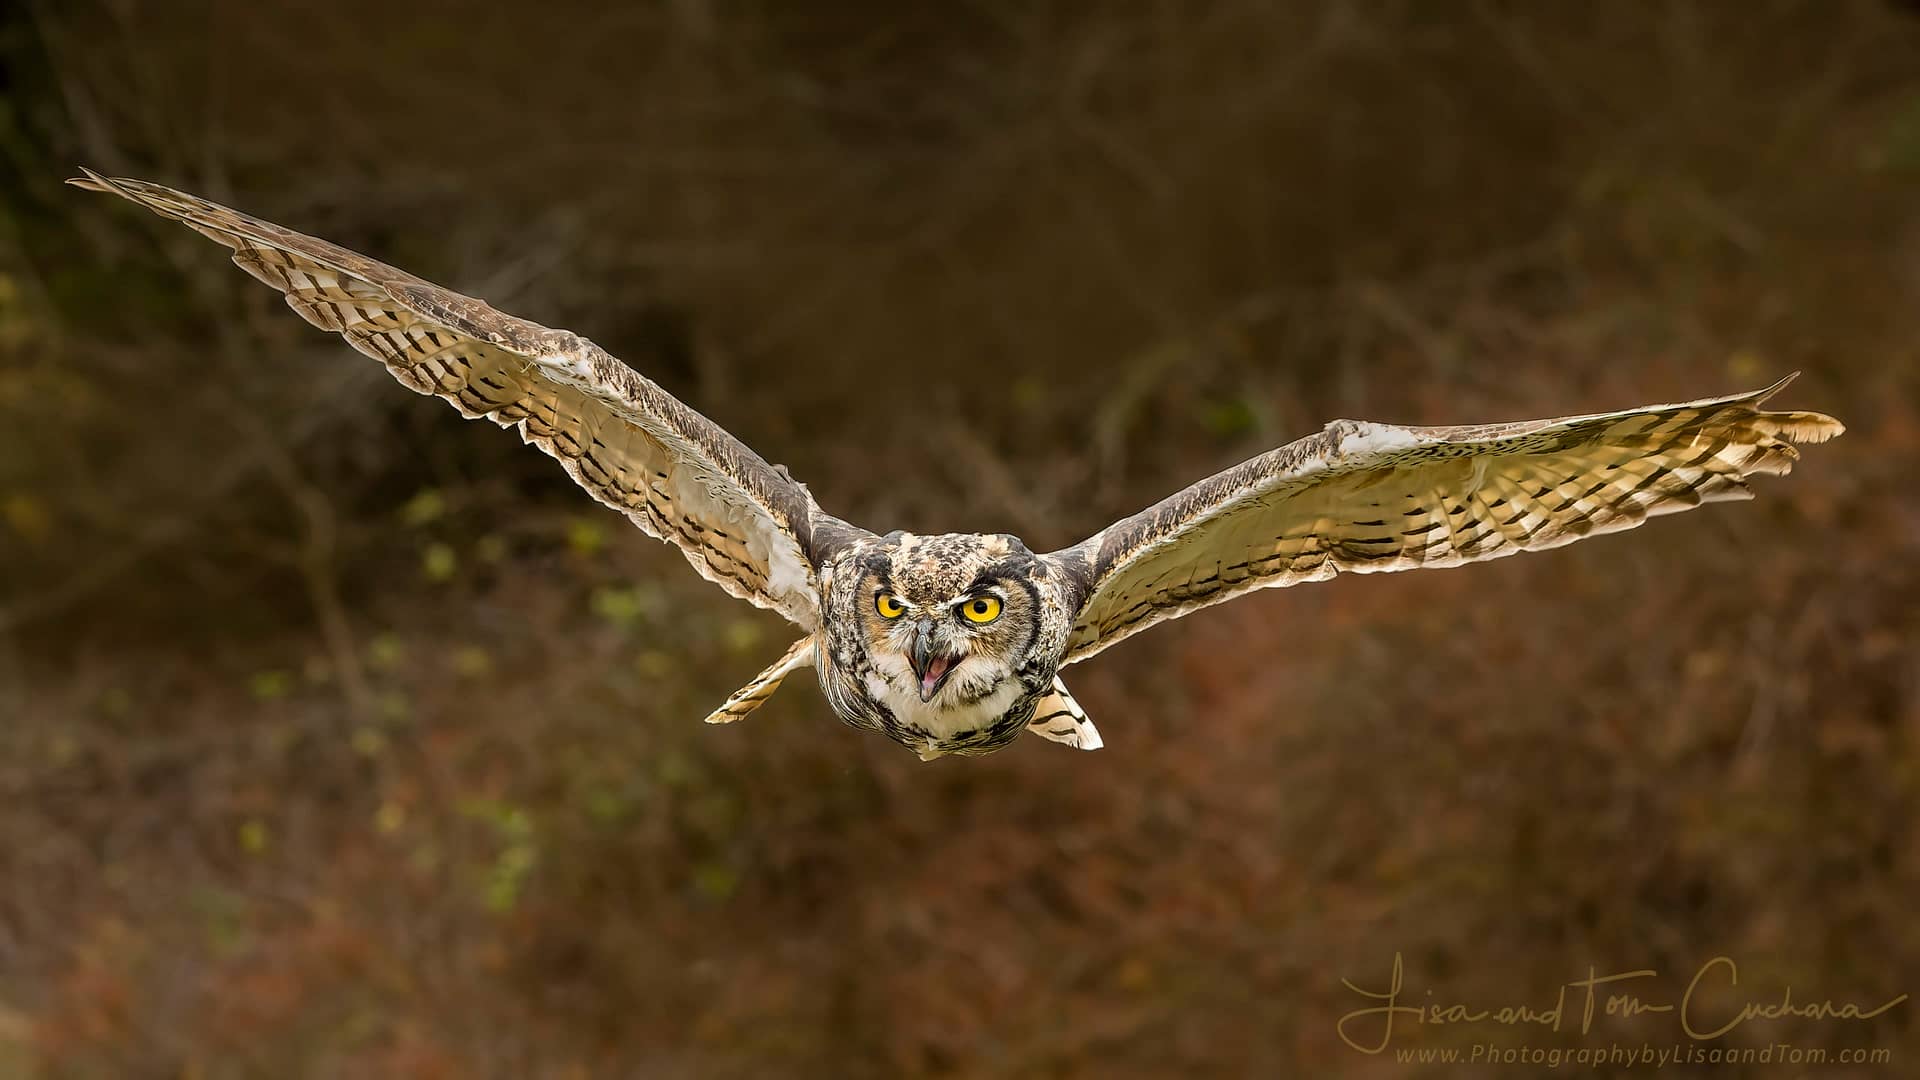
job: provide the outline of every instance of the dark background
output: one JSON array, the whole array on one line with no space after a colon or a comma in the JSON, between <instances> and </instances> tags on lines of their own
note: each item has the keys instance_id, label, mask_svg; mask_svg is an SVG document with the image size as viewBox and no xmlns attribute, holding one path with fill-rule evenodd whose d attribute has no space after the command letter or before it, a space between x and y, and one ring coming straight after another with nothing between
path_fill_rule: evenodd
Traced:
<instances>
[{"instance_id":1,"label":"dark background","mask_svg":"<svg viewBox=\"0 0 1920 1080\"><path fill-rule=\"evenodd\" d=\"M1409 1002L1550 1006L1559 985L1596 971L1659 970L1640 995L1672 1001L1710 957L1736 958L1740 985L1709 996L1716 1018L1747 999L1876 1003L1920 988L1920 506L1920 17L1895 3L735 3L333 6L72 1L0 16L0 1076L1485 1075L1356 1053L1334 1031L1403 954ZM367 252L536 320L584 332L809 482L824 507L875 529L1016 531L1038 550L1066 545L1195 478L1343 416L1425 424L1512 420L1730 393L1803 370L1781 405L1835 413L1851 430L1759 496L1542 556L1261 594L1159 629L1067 673L1109 744L1092 755L1029 739L994 757L929 764L836 722L806 678L741 725L708 729L698 718L785 647L793 631L702 582L509 435L409 393L226 263L223 249L121 202L59 186L81 164L176 185ZM1920 1061L1913 1001L1871 1021L1754 1021L1709 1046L1892 1047L1894 1064L1818 1075L1898 1075ZM1669 1013L1571 1032L1400 1024L1395 1047L1690 1045Z\"/></svg>"}]
</instances>

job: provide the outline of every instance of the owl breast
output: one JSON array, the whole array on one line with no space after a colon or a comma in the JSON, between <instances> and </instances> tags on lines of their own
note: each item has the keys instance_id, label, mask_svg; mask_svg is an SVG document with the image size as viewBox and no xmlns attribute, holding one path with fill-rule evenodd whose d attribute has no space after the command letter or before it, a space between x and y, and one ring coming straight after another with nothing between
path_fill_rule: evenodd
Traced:
<instances>
[{"instance_id":1,"label":"owl breast","mask_svg":"<svg viewBox=\"0 0 1920 1080\"><path fill-rule=\"evenodd\" d=\"M913 681L895 672L891 680L879 668L892 658L872 658L863 652L842 650L822 656L817 669L823 691L836 714L853 727L881 732L926 760L949 753L973 754L989 752L1009 743L1031 718L1045 681L1030 685L1028 680L1007 677L975 696L942 694L931 702L921 702ZM964 668L954 674L957 680L966 674Z\"/></svg>"},{"instance_id":2,"label":"owl breast","mask_svg":"<svg viewBox=\"0 0 1920 1080\"><path fill-rule=\"evenodd\" d=\"M1033 696L1018 679L1003 679L975 700L950 700L946 692L930 703L922 703L910 679L896 677L890 681L877 668L866 675L865 687L870 697L885 706L897 724L910 735L932 739L939 748L966 742L993 729L1025 698ZM956 672L956 681L965 673Z\"/></svg>"}]
</instances>

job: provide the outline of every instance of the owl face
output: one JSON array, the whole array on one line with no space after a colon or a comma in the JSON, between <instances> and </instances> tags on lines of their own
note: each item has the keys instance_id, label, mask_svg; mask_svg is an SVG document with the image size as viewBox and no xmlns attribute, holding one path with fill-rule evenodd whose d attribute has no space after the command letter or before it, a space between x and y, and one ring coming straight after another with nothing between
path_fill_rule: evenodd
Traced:
<instances>
[{"instance_id":1,"label":"owl face","mask_svg":"<svg viewBox=\"0 0 1920 1080\"><path fill-rule=\"evenodd\" d=\"M930 709L970 708L990 700L1013 679L1016 667L1026 658L1037 636L1038 596L1028 573L1034 557L1010 537L966 535L918 537L904 535L863 562L852 602L862 626L870 662L892 697L911 695Z\"/></svg>"},{"instance_id":2,"label":"owl face","mask_svg":"<svg viewBox=\"0 0 1920 1080\"><path fill-rule=\"evenodd\" d=\"M816 662L822 687L838 716L853 726L880 731L928 759L950 753L982 754L1006 745L1024 730L1042 696L1050 689L1072 622L1068 580L1013 536L986 534L917 535L894 533L862 540L835 560L825 577L827 608L821 629L825 637Z\"/></svg>"}]
</instances>

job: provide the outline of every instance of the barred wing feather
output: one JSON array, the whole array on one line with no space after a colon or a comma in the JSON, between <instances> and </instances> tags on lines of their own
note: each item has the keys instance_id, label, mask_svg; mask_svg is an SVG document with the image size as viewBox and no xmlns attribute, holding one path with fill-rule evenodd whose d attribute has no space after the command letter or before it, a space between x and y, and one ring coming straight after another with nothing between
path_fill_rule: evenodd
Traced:
<instances>
[{"instance_id":1,"label":"barred wing feather","mask_svg":"<svg viewBox=\"0 0 1920 1080\"><path fill-rule=\"evenodd\" d=\"M1587 536L1633 528L1652 516L1685 510L1708 502L1752 497L1746 481L1756 474L1785 474L1799 455L1792 442L1822 442L1844 431L1839 421L1819 413L1763 411L1760 405L1791 381L1792 375L1769 388L1735 396L1594 415L1484 426L1409 427L1340 420L1323 431L1225 470L1051 557L1079 574L1087 587L1064 662L1083 660L1142 629L1256 589L1324 580L1339 572L1370 573L1456 565L1560 546Z\"/></svg>"},{"instance_id":2,"label":"barred wing feather","mask_svg":"<svg viewBox=\"0 0 1920 1080\"><path fill-rule=\"evenodd\" d=\"M525 440L550 455L595 499L624 514L647 533L676 546L696 571L734 596L775 611L810 631L820 621L815 568L853 529L821 512L806 490L719 427L584 338L518 318L353 252L168 187L88 172L75 185L120 195L232 248L234 263L281 293L291 308L317 327L340 334L355 349L383 363L403 386L450 402L462 415L517 429Z\"/></svg>"}]
</instances>

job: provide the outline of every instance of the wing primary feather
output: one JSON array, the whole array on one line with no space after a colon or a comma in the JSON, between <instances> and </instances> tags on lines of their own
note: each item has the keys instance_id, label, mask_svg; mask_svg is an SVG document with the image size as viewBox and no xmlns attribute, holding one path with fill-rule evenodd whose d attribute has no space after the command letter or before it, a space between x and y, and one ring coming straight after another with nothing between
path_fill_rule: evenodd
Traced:
<instances>
[{"instance_id":1,"label":"wing primary feather","mask_svg":"<svg viewBox=\"0 0 1920 1080\"><path fill-rule=\"evenodd\" d=\"M1457 427L1402 427L1348 420L1333 421L1322 431L1207 478L1069 548L1046 556L1077 574L1080 600L1065 662L1082 660L1144 628L1256 589L1323 580L1341 571L1364 573L1453 566L1563 545L1709 502L1752 497L1750 476L1787 473L1800 455L1792 442L1821 443L1845 431L1837 420L1816 412L1763 410L1760 406L1792 381L1791 375L1764 389L1727 397L1538 421ZM1180 583L1218 580L1207 590Z\"/></svg>"},{"instance_id":2,"label":"wing primary feather","mask_svg":"<svg viewBox=\"0 0 1920 1080\"><path fill-rule=\"evenodd\" d=\"M837 549L868 533L821 512L806 488L766 462L736 438L580 336L520 319L344 248L170 188L84 169L73 185L122 196L228 246L241 270L283 294L287 304L309 324L340 334L354 349L381 362L405 387L446 400L465 417L490 419L551 456L594 498L623 513L642 530L676 546L695 570L734 596L774 610L810 631L820 620L817 571ZM628 482L628 476L656 477L639 487Z\"/></svg>"}]
</instances>

